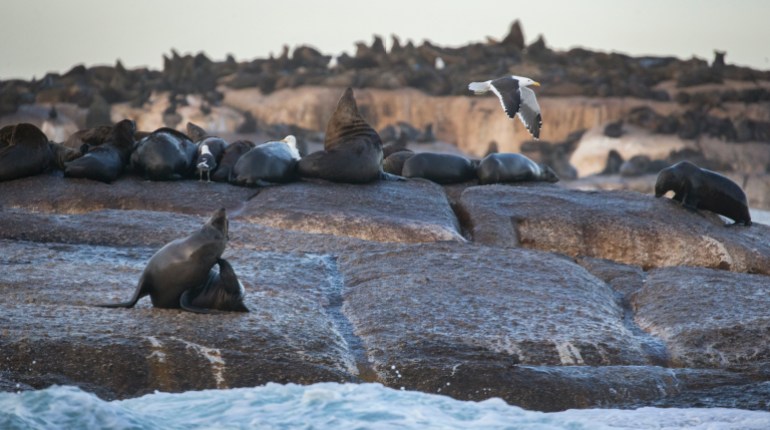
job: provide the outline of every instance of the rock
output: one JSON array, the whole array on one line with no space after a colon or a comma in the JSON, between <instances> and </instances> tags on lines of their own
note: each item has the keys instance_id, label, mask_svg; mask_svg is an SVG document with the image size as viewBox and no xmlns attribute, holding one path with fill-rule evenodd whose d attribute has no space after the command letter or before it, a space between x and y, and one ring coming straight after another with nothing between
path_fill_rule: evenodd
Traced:
<instances>
[{"instance_id":1,"label":"rock","mask_svg":"<svg viewBox=\"0 0 770 430\"><path fill-rule=\"evenodd\" d=\"M727 228L718 215L705 211L691 212L669 199L628 192L584 192L564 189L554 185L528 184L513 186L498 185L470 187L461 195L459 212L462 222L469 227L474 242L491 246L506 247L519 246L570 255L601 258L648 268L687 265L722 269L731 271L770 274L770 247L764 237L770 233L770 227L759 225L743 229Z\"/></svg>"},{"instance_id":2,"label":"rock","mask_svg":"<svg viewBox=\"0 0 770 430\"><path fill-rule=\"evenodd\" d=\"M635 319L641 328L665 342L670 356L670 365L678 367L737 369L759 373L765 376L770 374L770 348L766 342L762 342L770 328L767 310L770 305L770 276L754 274L734 274L718 270L689 267L672 267L652 270L647 277L645 284L633 296L632 302L635 312Z\"/></svg>"},{"instance_id":3,"label":"rock","mask_svg":"<svg viewBox=\"0 0 770 430\"><path fill-rule=\"evenodd\" d=\"M267 226L310 233L322 233L385 242L464 241L459 231L459 226L440 186L424 181L395 182L391 181L379 181L368 185L336 184L325 182L321 185L306 183L295 183L284 186L261 189L255 198L250 199L239 213L236 218Z\"/></svg>"}]
</instances>

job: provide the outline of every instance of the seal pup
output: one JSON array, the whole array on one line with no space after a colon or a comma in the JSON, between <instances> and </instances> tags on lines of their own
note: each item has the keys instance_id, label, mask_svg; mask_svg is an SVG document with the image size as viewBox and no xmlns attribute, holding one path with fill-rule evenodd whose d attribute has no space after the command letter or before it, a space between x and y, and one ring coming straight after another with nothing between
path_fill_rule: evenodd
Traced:
<instances>
[{"instance_id":1,"label":"seal pup","mask_svg":"<svg viewBox=\"0 0 770 430\"><path fill-rule=\"evenodd\" d=\"M128 162L135 143L134 136L136 129L135 121L124 119L116 124L112 129L111 135L102 145L91 147L85 142L81 150L84 155L74 160L64 164L64 173L65 177L84 178L110 183L117 179Z\"/></svg>"},{"instance_id":2,"label":"seal pup","mask_svg":"<svg viewBox=\"0 0 770 430\"><path fill-rule=\"evenodd\" d=\"M187 128L187 134L196 145L197 150L196 153L195 165L199 175L199 180L202 181L205 172L208 181L211 182L211 174L216 168L228 144L225 140L215 136L209 136L204 129L188 121Z\"/></svg>"},{"instance_id":3,"label":"seal pup","mask_svg":"<svg viewBox=\"0 0 770 430\"><path fill-rule=\"evenodd\" d=\"M229 144L225 149L216 169L211 176L211 180L218 182L228 182L233 168L242 155L243 155L256 146L253 142L246 140L239 140Z\"/></svg>"},{"instance_id":4,"label":"seal pup","mask_svg":"<svg viewBox=\"0 0 770 430\"><path fill-rule=\"evenodd\" d=\"M245 295L245 289L238 279L234 270L227 260L221 258L217 260L219 270L211 269L208 278L205 283L184 291L180 299L180 307L187 311L198 313L212 313L218 311L250 312L243 302Z\"/></svg>"},{"instance_id":5,"label":"seal pup","mask_svg":"<svg viewBox=\"0 0 770 430\"><path fill-rule=\"evenodd\" d=\"M477 95L492 91L499 99L504 111L512 120L516 115L533 137L538 140L542 121L541 111L534 92L529 86L540 86L539 83L529 78L514 75L510 75L482 82L472 82L468 85L468 89Z\"/></svg>"},{"instance_id":6,"label":"seal pup","mask_svg":"<svg viewBox=\"0 0 770 430\"><path fill-rule=\"evenodd\" d=\"M384 172L398 176L402 176L403 166L407 159L409 159L416 154L411 150L407 149L406 150L398 151L393 153L386 157L383 161L383 168Z\"/></svg>"},{"instance_id":7,"label":"seal pup","mask_svg":"<svg viewBox=\"0 0 770 430\"><path fill-rule=\"evenodd\" d=\"M752 225L746 197L741 187L726 177L715 172L701 168L688 161L683 161L663 169L658 174L655 186L655 197L659 198L669 191L675 192L673 199L686 208L693 210L698 209L704 209L722 215L735 221L733 225L737 224Z\"/></svg>"},{"instance_id":8,"label":"seal pup","mask_svg":"<svg viewBox=\"0 0 770 430\"><path fill-rule=\"evenodd\" d=\"M146 137L139 141L134 152L131 157L131 166L138 173L142 174L146 179L155 180L171 180L184 178L191 174L193 162L197 149L188 136L174 129L164 127L156 130Z\"/></svg>"},{"instance_id":9,"label":"seal pup","mask_svg":"<svg viewBox=\"0 0 770 430\"><path fill-rule=\"evenodd\" d=\"M140 298L150 295L153 306L161 308L180 308L180 297L185 291L205 284L209 278L211 269L217 263L225 249L228 238L228 222L225 209L220 207L199 230L184 238L177 239L165 245L150 258L140 278L136 289L131 299L127 302L97 305L97 306L114 308L121 307L132 308Z\"/></svg>"},{"instance_id":10,"label":"seal pup","mask_svg":"<svg viewBox=\"0 0 770 430\"><path fill-rule=\"evenodd\" d=\"M377 132L364 120L360 114L354 97L352 88L348 87L340 99L327 125L323 150L312 153L302 158L298 164L298 172L301 177L322 179L334 182L351 183L366 183L381 179L400 179L384 172L381 165L383 157L382 142Z\"/></svg>"},{"instance_id":11,"label":"seal pup","mask_svg":"<svg viewBox=\"0 0 770 430\"><path fill-rule=\"evenodd\" d=\"M52 162L53 158L48 139L41 129L31 123L20 123L13 125L9 125L0 129L0 182L39 174L48 170Z\"/></svg>"},{"instance_id":12,"label":"seal pup","mask_svg":"<svg viewBox=\"0 0 770 430\"><path fill-rule=\"evenodd\" d=\"M526 182L524 181L541 181L555 183L559 181L559 177L549 166L537 163L522 154L512 153L494 153L486 156L479 163L477 169L477 175L481 185L497 183Z\"/></svg>"},{"instance_id":13,"label":"seal pup","mask_svg":"<svg viewBox=\"0 0 770 430\"><path fill-rule=\"evenodd\" d=\"M426 152L415 154L404 161L402 171L402 176L409 178L424 178L440 184L447 184L465 182L476 178L475 164L466 157L454 154L436 153L430 153Z\"/></svg>"},{"instance_id":14,"label":"seal pup","mask_svg":"<svg viewBox=\"0 0 770 430\"><path fill-rule=\"evenodd\" d=\"M295 136L289 135L280 141L267 142L256 146L240 157L231 172L230 182L237 185L250 186L263 185L270 182L290 182L296 178L296 167L300 158Z\"/></svg>"}]
</instances>

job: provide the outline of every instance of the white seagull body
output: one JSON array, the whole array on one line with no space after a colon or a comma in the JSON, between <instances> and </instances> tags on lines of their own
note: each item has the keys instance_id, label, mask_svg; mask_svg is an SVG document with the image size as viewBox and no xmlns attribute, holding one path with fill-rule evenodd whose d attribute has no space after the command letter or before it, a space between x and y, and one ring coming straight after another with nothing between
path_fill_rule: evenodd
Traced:
<instances>
[{"instance_id":1,"label":"white seagull body","mask_svg":"<svg viewBox=\"0 0 770 430\"><path fill-rule=\"evenodd\" d=\"M541 111L534 92L528 86L539 86L539 83L531 79L514 75L510 75L499 78L482 82L473 82L469 84L468 88L476 94L481 94L491 91L498 97L505 112L511 118L518 116L521 121L535 139L539 139L539 134L542 123Z\"/></svg>"}]
</instances>

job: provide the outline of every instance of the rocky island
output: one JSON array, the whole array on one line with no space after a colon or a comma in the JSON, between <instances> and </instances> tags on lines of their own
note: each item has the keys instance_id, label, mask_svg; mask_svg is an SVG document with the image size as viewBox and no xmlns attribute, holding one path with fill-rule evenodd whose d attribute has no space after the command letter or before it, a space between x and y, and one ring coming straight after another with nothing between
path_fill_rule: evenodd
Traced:
<instances>
[{"instance_id":1,"label":"rocky island","mask_svg":"<svg viewBox=\"0 0 770 430\"><path fill-rule=\"evenodd\" d=\"M153 392L256 386L268 382L364 381L475 400L499 397L512 404L543 411L590 407L717 406L769 410L770 378L770 226L729 226L715 213L688 210L651 192L657 169L685 158L726 175L745 189L752 210L770 208L767 174L770 161L770 73L728 65L720 52L712 62L599 53L581 49L559 52L549 49L542 38L527 47L518 21L502 40L456 48L394 41L388 52L379 36L371 46L359 42L355 55L331 59L309 47L287 48L279 58L214 63L202 55L168 57L163 71L81 66L36 81L0 81L0 125L26 122L38 125L52 141L63 142L79 130L131 118L142 132L194 122L227 140L280 138L291 132L310 149L318 145L342 87L354 86L361 113L386 142L404 135L416 151L449 151L480 157L489 152L520 152L553 167L563 181L556 183L440 185L420 179L351 185L309 180L256 188L196 180L150 181L128 174L111 183L65 177L58 171L0 182L1 351L0 388L7 391L43 388L53 384L77 385L106 399L127 398ZM126 300L132 294L148 259L164 244L193 232L218 208L225 207L231 225L225 256L246 288L247 312L204 315L154 308L146 297L131 309L104 309L94 304ZM538 94L543 113L542 140L530 140L524 129L501 114L497 98L472 98L465 90L468 82L510 72L535 77L543 84Z\"/></svg>"}]
</instances>

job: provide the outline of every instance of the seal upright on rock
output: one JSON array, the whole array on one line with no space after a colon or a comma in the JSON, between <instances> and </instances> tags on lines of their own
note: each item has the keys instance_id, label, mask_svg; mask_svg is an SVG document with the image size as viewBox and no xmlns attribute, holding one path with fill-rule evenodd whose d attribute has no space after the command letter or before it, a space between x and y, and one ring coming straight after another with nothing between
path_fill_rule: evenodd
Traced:
<instances>
[{"instance_id":1,"label":"seal upright on rock","mask_svg":"<svg viewBox=\"0 0 770 430\"><path fill-rule=\"evenodd\" d=\"M140 141L131 157L131 165L134 170L143 175L146 179L155 180L170 180L183 178L191 174L193 162L197 149L194 143L184 134L173 129L164 127L156 130Z\"/></svg>"},{"instance_id":2,"label":"seal upright on rock","mask_svg":"<svg viewBox=\"0 0 770 430\"><path fill-rule=\"evenodd\" d=\"M475 165L471 160L463 156L453 154L437 153L430 153L427 152L415 154L404 161L402 171L402 176L409 178L424 178L440 184L448 184L465 182L476 178Z\"/></svg>"},{"instance_id":3,"label":"seal upright on rock","mask_svg":"<svg viewBox=\"0 0 770 430\"><path fill-rule=\"evenodd\" d=\"M737 224L752 225L746 197L741 187L726 177L710 170L703 169L688 161L683 161L659 171L655 186L655 197L660 197L669 191L674 191L673 200L681 203L684 207L692 210L697 209L704 209L722 215L731 219Z\"/></svg>"},{"instance_id":4,"label":"seal upright on rock","mask_svg":"<svg viewBox=\"0 0 770 430\"><path fill-rule=\"evenodd\" d=\"M13 125L9 125L0 129L0 182L39 174L49 169L52 161L52 155L47 136L35 125L28 123L21 123Z\"/></svg>"},{"instance_id":5,"label":"seal upright on rock","mask_svg":"<svg viewBox=\"0 0 770 430\"><path fill-rule=\"evenodd\" d=\"M228 238L228 222L225 209L220 207L200 229L187 237L175 240L165 245L150 258L141 276L133 296L128 302L97 305L104 307L133 307L140 298L150 295L153 306L161 308L179 308L181 295L186 291L206 284L209 279L211 268L217 263L225 249Z\"/></svg>"},{"instance_id":6,"label":"seal upright on rock","mask_svg":"<svg viewBox=\"0 0 770 430\"><path fill-rule=\"evenodd\" d=\"M87 143L83 144L81 151L84 155L64 165L64 175L68 177L93 179L102 182L109 183L117 179L128 162L135 143L134 138L136 126L133 120L125 119L116 124L112 129L111 135L102 145L91 147Z\"/></svg>"},{"instance_id":7,"label":"seal upright on rock","mask_svg":"<svg viewBox=\"0 0 770 430\"><path fill-rule=\"evenodd\" d=\"M219 267L218 272L212 268L205 283L187 290L182 295L180 301L181 308L188 311L198 313L212 313L218 311L250 312L243 302L245 294L245 289L238 279L234 270L227 260L221 258L216 261Z\"/></svg>"},{"instance_id":8,"label":"seal upright on rock","mask_svg":"<svg viewBox=\"0 0 770 430\"><path fill-rule=\"evenodd\" d=\"M268 142L258 145L240 157L231 172L230 182L237 185L255 186L268 182L290 182L296 178L297 163L301 159L296 143L296 139L292 134L279 141Z\"/></svg>"},{"instance_id":9,"label":"seal upright on rock","mask_svg":"<svg viewBox=\"0 0 770 430\"><path fill-rule=\"evenodd\" d=\"M353 93L352 89L348 87L340 99L336 108L327 125L323 150L305 156L298 162L298 172L301 177L322 179L335 182L352 183L366 183L381 179L396 179L393 175L389 175L382 171L381 163L383 158L382 143L378 134L360 115Z\"/></svg>"},{"instance_id":10,"label":"seal upright on rock","mask_svg":"<svg viewBox=\"0 0 770 430\"><path fill-rule=\"evenodd\" d=\"M488 184L533 181L541 181L555 183L559 181L558 175L548 166L537 163L522 154L512 153L494 153L488 155L481 160L477 168L477 174L479 179L479 183L483 185Z\"/></svg>"}]
</instances>

